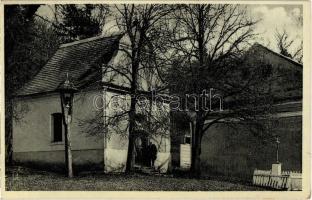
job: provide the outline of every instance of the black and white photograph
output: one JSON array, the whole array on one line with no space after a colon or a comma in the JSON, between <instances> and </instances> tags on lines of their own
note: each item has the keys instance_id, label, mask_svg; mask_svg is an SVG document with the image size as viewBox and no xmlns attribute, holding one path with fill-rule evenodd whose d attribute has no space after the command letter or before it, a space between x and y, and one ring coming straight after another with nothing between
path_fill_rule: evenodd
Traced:
<instances>
[{"instance_id":1,"label":"black and white photograph","mask_svg":"<svg viewBox=\"0 0 312 200\"><path fill-rule=\"evenodd\" d=\"M3 3L4 74L5 126L4 138L5 176L0 180L5 181L4 192L21 191L161 191L270 191L292 194L310 189L303 187L305 180L311 179L303 174L304 164L310 164L309 137L304 125L309 126L304 105L304 98L308 98L304 90L304 76L308 76L305 47L304 36L306 28L304 13L309 11L309 3L256 2L251 4L201 2L149 3L113 2L63 3L31 4Z\"/></svg>"}]
</instances>

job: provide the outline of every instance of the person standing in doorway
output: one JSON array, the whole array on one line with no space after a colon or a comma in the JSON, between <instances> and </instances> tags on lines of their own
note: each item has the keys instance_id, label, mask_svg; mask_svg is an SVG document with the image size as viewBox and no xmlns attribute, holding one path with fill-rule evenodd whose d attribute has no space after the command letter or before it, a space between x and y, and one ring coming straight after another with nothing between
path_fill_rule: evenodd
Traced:
<instances>
[{"instance_id":1,"label":"person standing in doorway","mask_svg":"<svg viewBox=\"0 0 312 200\"><path fill-rule=\"evenodd\" d=\"M151 167L154 168L155 161L157 157L157 149L156 145L152 143L150 146L149 150L150 154L150 159Z\"/></svg>"}]
</instances>

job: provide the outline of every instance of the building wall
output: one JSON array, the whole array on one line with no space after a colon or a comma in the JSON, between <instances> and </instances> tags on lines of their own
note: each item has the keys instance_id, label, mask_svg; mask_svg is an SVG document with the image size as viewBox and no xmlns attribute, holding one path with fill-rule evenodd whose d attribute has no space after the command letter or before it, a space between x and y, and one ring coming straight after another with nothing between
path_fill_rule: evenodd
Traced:
<instances>
[{"instance_id":1,"label":"building wall","mask_svg":"<svg viewBox=\"0 0 312 200\"><path fill-rule=\"evenodd\" d=\"M264 47L260 45L255 45L246 52L245 58L245 62L247 68L251 71L264 69L263 68L266 63L272 69L268 71L268 80L263 84L264 88L269 86L272 90L274 97L278 99L285 99L302 98L303 74L303 66L297 63L290 61L290 59L280 56Z\"/></svg>"},{"instance_id":2,"label":"building wall","mask_svg":"<svg viewBox=\"0 0 312 200\"><path fill-rule=\"evenodd\" d=\"M203 138L201 158L203 175L217 175L235 177L245 180L252 180L252 174L255 169L270 169L272 163L276 162L276 143L274 142L274 138L266 138L260 134L258 135L249 131L246 127L238 126L235 130L232 128L221 124L210 127ZM291 170L302 171L302 117L287 117L285 118L280 118L274 122L274 128L271 130L273 134L278 134L280 137L279 160L282 164L282 170Z\"/></svg>"},{"instance_id":3,"label":"building wall","mask_svg":"<svg viewBox=\"0 0 312 200\"><path fill-rule=\"evenodd\" d=\"M46 170L62 172L65 168L65 154L63 149L59 151L40 151L34 152L36 151L30 152L14 152L13 156L16 163L27 166L33 168L43 169ZM103 170L103 149L96 149L92 150L72 150L74 172L80 171L99 170Z\"/></svg>"},{"instance_id":4,"label":"building wall","mask_svg":"<svg viewBox=\"0 0 312 200\"><path fill-rule=\"evenodd\" d=\"M282 170L291 170L302 171L302 104L298 102L293 102L294 99L298 100L302 98L302 65L289 61L288 59L278 55L260 45L255 45L247 52L245 61L249 70L262 69L264 63L271 66L271 70L268 81L263 83L264 88L268 86L272 89L273 97L282 104L276 104L274 109L277 113L276 115L277 119L273 122L271 130L269 130L269 134L274 135L276 134L280 136L279 160L282 164ZM254 169L270 169L272 164L276 161L276 144L273 137L264 137L265 133L252 133L248 127L242 126L230 127L223 124L211 126L203 138L201 160L202 158L202 170L204 175L220 175L232 177L237 177L248 181L252 180L252 176Z\"/></svg>"},{"instance_id":5,"label":"building wall","mask_svg":"<svg viewBox=\"0 0 312 200\"><path fill-rule=\"evenodd\" d=\"M64 162L64 134L63 137L63 142L52 143L52 127L51 114L58 112L61 112L61 107L59 94L53 94L44 96L19 99L15 102L20 110L24 110L22 113L22 118L18 121L14 121L13 128L13 145L14 159L16 162L44 164L53 164L62 165ZM82 126L82 120L94 117L98 112L93 103L93 99L101 93L94 91L77 94L75 97L74 102L73 118L71 126L71 136L73 156L73 165L79 165L91 163L103 163L103 148L104 142L103 135L90 136Z\"/></svg>"},{"instance_id":6,"label":"building wall","mask_svg":"<svg viewBox=\"0 0 312 200\"><path fill-rule=\"evenodd\" d=\"M71 139L74 167L88 166L103 169L107 172L123 172L125 169L127 156L128 142L128 114L125 114L123 119L118 122L108 122L108 118L105 120L110 124L108 127L106 137L102 134L91 135L88 128L91 124L85 122L91 120L104 124L103 113L103 94L101 90L85 92L75 95L74 102L74 111L71 127ZM31 166L41 166L51 165L57 168L64 168L64 142L52 143L52 125L51 114L61 111L61 107L59 94L52 94L50 95L17 99L16 104L19 110L23 110L21 119L13 123L13 158L15 162L27 164ZM158 146L159 150L155 164L162 172L167 172L170 156L170 151L169 128L160 132L162 134L155 135L153 139ZM113 116L116 114L116 105L107 106L107 104L117 94L107 91L105 95L106 96L106 115ZM165 111L169 111L167 107ZM162 137L165 135L169 137Z\"/></svg>"}]
</instances>

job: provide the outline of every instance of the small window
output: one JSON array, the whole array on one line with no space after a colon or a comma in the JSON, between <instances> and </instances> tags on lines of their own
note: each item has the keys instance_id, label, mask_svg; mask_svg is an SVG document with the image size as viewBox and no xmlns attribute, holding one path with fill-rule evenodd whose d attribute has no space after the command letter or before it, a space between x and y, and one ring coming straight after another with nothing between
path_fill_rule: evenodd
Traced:
<instances>
[{"instance_id":1,"label":"small window","mask_svg":"<svg viewBox=\"0 0 312 200\"><path fill-rule=\"evenodd\" d=\"M59 142L63 141L63 128L62 117L62 113L53 113L52 116L52 142Z\"/></svg>"}]
</instances>

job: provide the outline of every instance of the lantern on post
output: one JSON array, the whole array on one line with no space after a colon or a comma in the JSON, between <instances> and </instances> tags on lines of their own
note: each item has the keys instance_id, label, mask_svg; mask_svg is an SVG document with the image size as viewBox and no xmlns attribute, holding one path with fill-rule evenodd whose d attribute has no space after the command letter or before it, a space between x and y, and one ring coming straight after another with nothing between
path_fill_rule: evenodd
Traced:
<instances>
[{"instance_id":1,"label":"lantern on post","mask_svg":"<svg viewBox=\"0 0 312 200\"><path fill-rule=\"evenodd\" d=\"M67 72L65 82L63 83L59 86L58 90L60 94L62 112L63 116L63 121L65 128L65 160L67 171L68 178L69 177L73 177L72 159L71 146L70 123L71 125L73 110L73 103L74 93L78 91L77 89L72 82L69 81L68 73Z\"/></svg>"}]
</instances>

